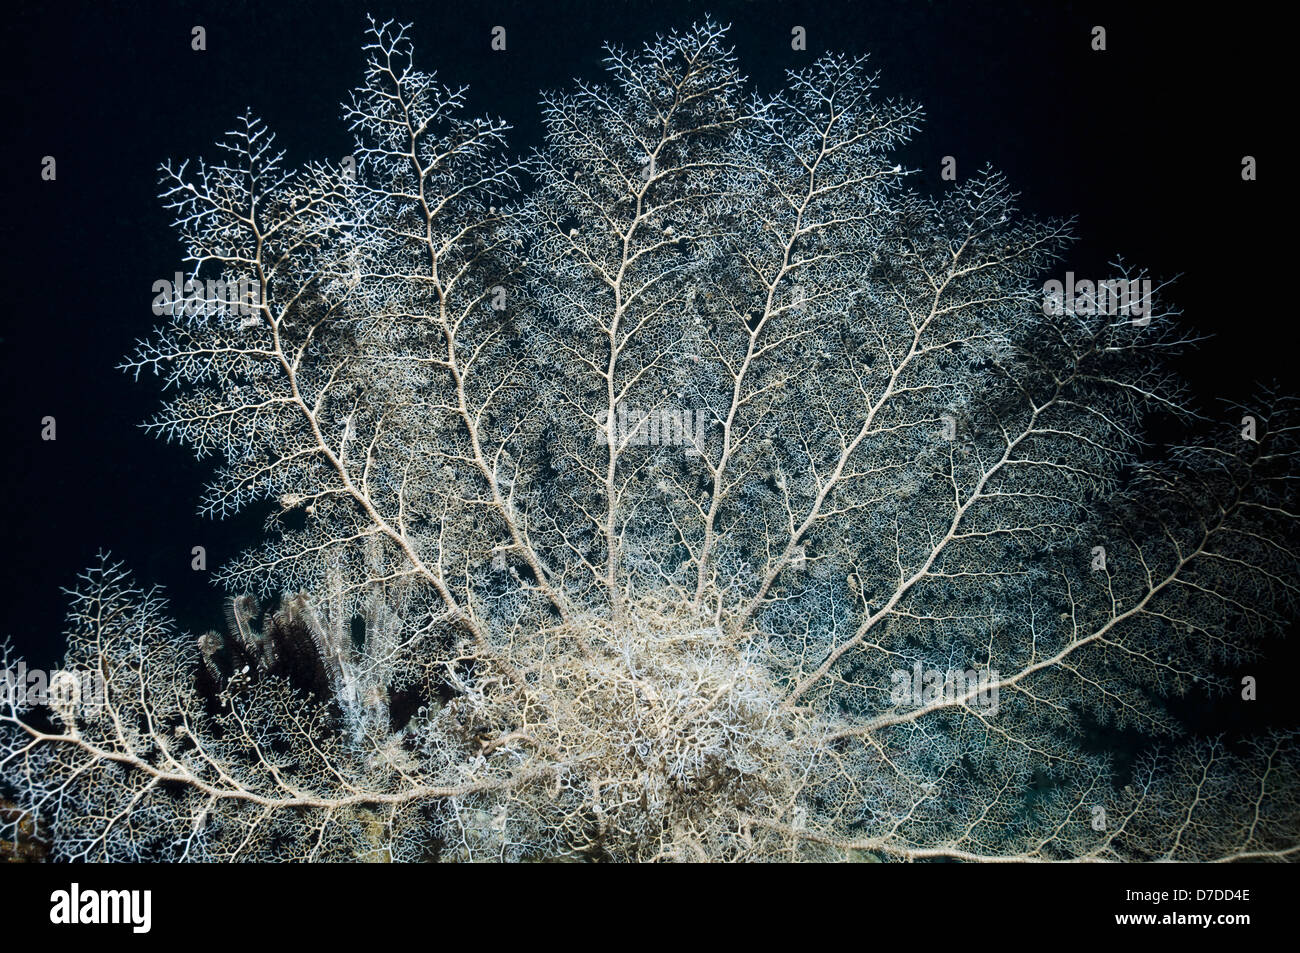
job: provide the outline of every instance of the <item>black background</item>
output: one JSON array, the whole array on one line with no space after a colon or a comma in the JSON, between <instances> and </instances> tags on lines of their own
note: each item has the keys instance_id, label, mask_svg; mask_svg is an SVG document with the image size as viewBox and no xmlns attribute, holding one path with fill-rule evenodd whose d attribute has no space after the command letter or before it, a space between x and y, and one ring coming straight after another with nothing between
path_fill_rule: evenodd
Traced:
<instances>
[{"instance_id":1,"label":"black background","mask_svg":"<svg viewBox=\"0 0 1300 953\"><path fill-rule=\"evenodd\" d=\"M5 450L0 499L7 597L0 629L35 666L56 662L66 587L102 548L128 563L142 582L166 585L181 623L191 630L220 625L220 601L206 574L190 570L191 548L203 544L213 567L253 540L261 526L258 513L220 524L194 515L208 464L137 429L159 403L154 380L133 381L114 367L153 326L151 284L179 268L181 253L155 192L158 162L202 155L247 105L266 119L291 161L338 158L352 151L338 104L362 76L365 13L413 22L418 66L469 88L471 112L497 114L515 125L511 149L522 154L538 142L537 91L599 76L602 42L633 45L707 14L730 24L742 69L761 90L775 90L785 69L810 63L825 49L871 54L883 92L921 102L927 114L923 130L898 157L925 188L938 190L941 157L955 155L961 176L989 162L1007 175L1031 215L1078 216L1080 241L1061 270L1097 275L1117 252L1163 279L1182 274L1171 296L1191 328L1217 337L1180 364L1209 409L1216 398L1247 398L1256 379L1296 391L1285 297L1276 290L1293 272L1290 248L1269 234L1282 209L1283 161L1273 144L1292 113L1277 106L1286 32L1266 5L1194 12L1184 4L1131 9L1130 4L633 2L529 3L20 3L7 15L2 247L8 278L0 321L0 444ZM796 23L808 29L808 52L790 50L790 30ZM1260 182L1241 181L1241 158L1259 159ZM508 52L490 51L490 30L507 27ZM1108 50L1090 50L1092 26L1107 27ZM207 29L207 51L191 51L191 27ZM58 421L58 440L40 440L42 416ZM57 158L57 181L41 181L41 159Z\"/></svg>"},{"instance_id":2,"label":"black background","mask_svg":"<svg viewBox=\"0 0 1300 953\"><path fill-rule=\"evenodd\" d=\"M4 918L6 942L38 941L45 945L92 943L175 950L194 941L240 949L279 946L369 949L411 941L477 948L488 942L505 949L538 942L637 942L636 949L678 945L685 931L700 948L773 948L789 936L814 949L828 942L812 928L833 920L843 924L835 937L886 944L892 949L974 949L992 941L1027 949L1073 948L1095 939L1128 938L1128 942L1186 949L1230 949L1285 934L1294 923L1292 877L1283 865L1056 866L1048 876L1038 865L985 865L975 877L944 863L807 869L727 869L724 875L704 870L673 872L671 886L659 872L645 867L596 872L586 865L566 865L567 878L550 867L425 867L417 877L398 867L298 865L289 876L273 865L242 865L240 870L194 865L155 867L41 865L0 868L0 883L14 902L13 916ZM75 882L84 890L152 889L152 931L134 936L129 926L50 926L51 893ZM1116 925L1116 914L1248 914L1250 924L1200 926ZM1129 891L1151 891L1248 890L1244 901L1152 903L1129 899ZM758 895L772 898L765 906L746 901Z\"/></svg>"},{"instance_id":3,"label":"black background","mask_svg":"<svg viewBox=\"0 0 1300 953\"><path fill-rule=\"evenodd\" d=\"M506 950L527 942L633 942L637 949L680 945L684 932L702 949L778 948L787 936L813 949L827 944L827 931L814 929L832 921L843 924L833 938L903 948L972 950L993 942L1028 949L1069 949L1100 938L1186 949L1231 949L1286 934L1294 922L1292 876L1285 865L1080 865L1046 872L1036 865L983 865L976 876L947 864L863 865L845 868L686 870L667 877L643 866L596 872L586 865L566 865L567 877L553 868L524 865L425 866L415 877L406 867L297 865L290 876L274 865L242 865L238 871L201 865L146 866L0 866L0 884L14 904L3 937L16 948L25 941L56 949L65 942L176 950L200 937L206 945L242 949L281 946L368 949L411 942L477 949L487 942ZM129 926L50 925L51 894L77 881L81 890L152 889L152 932L135 936ZM1248 914L1249 925L1116 925L1116 914ZM1248 898L1216 902L1130 901L1128 891L1151 891L1248 890ZM754 896L770 897L768 904L753 904Z\"/></svg>"}]
</instances>

